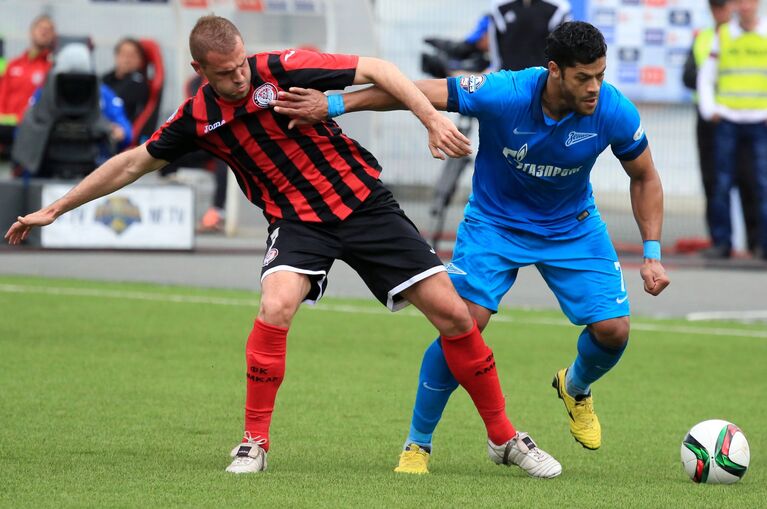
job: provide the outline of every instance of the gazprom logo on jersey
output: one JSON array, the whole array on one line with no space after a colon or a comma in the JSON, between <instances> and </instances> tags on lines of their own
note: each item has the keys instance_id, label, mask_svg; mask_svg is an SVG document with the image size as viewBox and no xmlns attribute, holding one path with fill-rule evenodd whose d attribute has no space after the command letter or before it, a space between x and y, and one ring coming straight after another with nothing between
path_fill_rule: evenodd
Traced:
<instances>
[{"instance_id":1,"label":"gazprom logo on jersey","mask_svg":"<svg viewBox=\"0 0 767 509\"><path fill-rule=\"evenodd\" d=\"M513 150L505 146L502 153L507 162L517 169L534 177L565 177L580 172L582 166L571 168L562 168L557 166L531 163L525 163L524 160L528 152L528 147L525 143L519 150Z\"/></svg>"},{"instance_id":2,"label":"gazprom logo on jersey","mask_svg":"<svg viewBox=\"0 0 767 509\"><path fill-rule=\"evenodd\" d=\"M486 81L486 75L466 75L460 77L460 86L469 93L473 93L478 90L483 86Z\"/></svg>"}]
</instances>

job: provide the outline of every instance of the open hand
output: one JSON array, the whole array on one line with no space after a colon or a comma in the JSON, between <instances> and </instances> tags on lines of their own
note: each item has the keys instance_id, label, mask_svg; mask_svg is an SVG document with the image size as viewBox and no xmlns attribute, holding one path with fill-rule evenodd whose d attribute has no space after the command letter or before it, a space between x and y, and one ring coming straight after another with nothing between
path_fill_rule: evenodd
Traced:
<instances>
[{"instance_id":1,"label":"open hand","mask_svg":"<svg viewBox=\"0 0 767 509\"><path fill-rule=\"evenodd\" d=\"M52 223L56 218L53 213L44 209L24 216L19 216L7 232L4 237L10 245L18 245L27 238L32 228L38 226L45 226Z\"/></svg>"},{"instance_id":2,"label":"open hand","mask_svg":"<svg viewBox=\"0 0 767 509\"><path fill-rule=\"evenodd\" d=\"M446 117L440 114L436 114L426 127L429 133L429 149L433 157L441 160L445 159L443 153L452 158L460 158L470 155L472 152L470 141L466 136L462 134L454 124Z\"/></svg>"},{"instance_id":3,"label":"open hand","mask_svg":"<svg viewBox=\"0 0 767 509\"><path fill-rule=\"evenodd\" d=\"M288 126L291 129L299 125L312 125L323 121L327 119L328 110L327 97L321 92L316 90L297 87L292 87L287 91L282 91L278 92L277 99L271 102L275 112L292 118Z\"/></svg>"}]
</instances>

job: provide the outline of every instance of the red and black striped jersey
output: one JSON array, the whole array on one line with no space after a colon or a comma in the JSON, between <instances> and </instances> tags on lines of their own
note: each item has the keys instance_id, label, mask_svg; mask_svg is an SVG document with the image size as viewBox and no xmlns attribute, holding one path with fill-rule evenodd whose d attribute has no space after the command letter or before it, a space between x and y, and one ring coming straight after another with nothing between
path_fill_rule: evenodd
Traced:
<instances>
[{"instance_id":1,"label":"red and black striped jersey","mask_svg":"<svg viewBox=\"0 0 767 509\"><path fill-rule=\"evenodd\" d=\"M279 52L260 53L247 57L251 72L251 90L247 97L236 103L226 102L207 84L201 87L196 95L186 100L178 109L153 135L145 145L153 158L171 161L190 151L202 149L223 160L231 167L242 190L250 201L262 209L270 221L280 218L308 222L329 222L343 220L368 197L377 184L381 168L374 156L355 141L344 134L336 122L330 121L288 129L289 117L275 113L268 105L279 91L296 86L324 91L342 89L352 84L358 60L357 56L325 54L299 49L292 49Z\"/></svg>"}]
</instances>

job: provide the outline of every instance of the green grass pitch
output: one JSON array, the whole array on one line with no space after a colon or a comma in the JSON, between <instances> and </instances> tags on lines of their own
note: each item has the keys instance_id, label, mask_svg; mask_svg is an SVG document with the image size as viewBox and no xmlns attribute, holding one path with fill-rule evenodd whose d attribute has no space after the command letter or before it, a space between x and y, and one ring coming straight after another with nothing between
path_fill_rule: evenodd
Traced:
<instances>
[{"instance_id":1,"label":"green grass pitch","mask_svg":"<svg viewBox=\"0 0 767 509\"><path fill-rule=\"evenodd\" d=\"M557 313L505 309L484 334L494 349L510 415L519 430L526 430L563 464L563 475L555 480L530 480L520 469L495 466L486 456L483 426L464 391L456 391L437 432L430 476L396 476L392 471L407 431L422 350L436 335L427 321L410 310L392 315L372 301L328 300L300 311L289 334L287 375L277 399L268 472L239 478L224 472L230 450L240 438L244 395L244 344L256 312L257 295L246 292L0 276L0 507L343 507L763 507L767 498L767 405L767 326L635 319L630 346L618 367L594 387L595 405L603 426L603 449L588 452L570 438L565 411L550 385L553 373L573 360L578 330ZM751 446L751 467L742 481L732 486L697 485L688 480L679 461L680 440L693 424L708 418L730 419L743 429Z\"/></svg>"}]
</instances>

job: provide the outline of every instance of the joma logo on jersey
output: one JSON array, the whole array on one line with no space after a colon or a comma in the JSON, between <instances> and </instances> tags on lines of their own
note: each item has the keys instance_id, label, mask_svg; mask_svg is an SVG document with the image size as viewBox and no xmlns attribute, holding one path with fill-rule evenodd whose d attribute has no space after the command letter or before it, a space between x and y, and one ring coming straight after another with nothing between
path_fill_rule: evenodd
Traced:
<instances>
[{"instance_id":1,"label":"joma logo on jersey","mask_svg":"<svg viewBox=\"0 0 767 509\"><path fill-rule=\"evenodd\" d=\"M204 129L204 133L206 134L220 127L226 123L225 119L220 121L206 125Z\"/></svg>"},{"instance_id":2,"label":"joma logo on jersey","mask_svg":"<svg viewBox=\"0 0 767 509\"><path fill-rule=\"evenodd\" d=\"M507 147L503 148L503 155L507 162L517 169L534 177L565 177L580 172L582 166L571 168L562 168L557 166L532 163L525 163L524 160L528 151L527 143L518 150L514 150Z\"/></svg>"}]
</instances>

